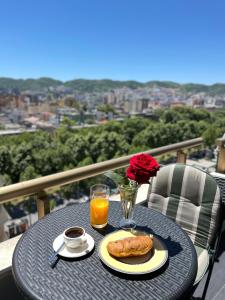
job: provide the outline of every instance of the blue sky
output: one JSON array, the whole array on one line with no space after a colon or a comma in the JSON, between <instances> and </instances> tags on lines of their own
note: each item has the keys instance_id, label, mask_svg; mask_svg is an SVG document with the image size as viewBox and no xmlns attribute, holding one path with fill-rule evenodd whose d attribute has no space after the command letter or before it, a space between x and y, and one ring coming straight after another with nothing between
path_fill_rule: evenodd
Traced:
<instances>
[{"instance_id":1,"label":"blue sky","mask_svg":"<svg viewBox=\"0 0 225 300\"><path fill-rule=\"evenodd\" d=\"M19 0L0 0L0 76L19 78L35 78L46 76L64 80L79 78L99 79L104 78L145 81L152 80L170 80L180 82L195 82L211 84L217 82L225 82L225 0L219 0Z\"/></svg>"}]
</instances>

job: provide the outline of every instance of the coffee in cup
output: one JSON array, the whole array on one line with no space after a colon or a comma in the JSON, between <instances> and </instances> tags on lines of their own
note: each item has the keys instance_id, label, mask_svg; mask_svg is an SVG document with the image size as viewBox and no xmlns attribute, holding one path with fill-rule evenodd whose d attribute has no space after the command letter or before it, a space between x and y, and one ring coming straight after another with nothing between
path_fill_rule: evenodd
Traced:
<instances>
[{"instance_id":1,"label":"coffee in cup","mask_svg":"<svg viewBox=\"0 0 225 300\"><path fill-rule=\"evenodd\" d=\"M76 248L80 246L82 246L82 244L86 243L87 239L85 233L85 229L81 227L77 226L72 227L68 228L64 231L63 235L66 246L70 248Z\"/></svg>"}]
</instances>

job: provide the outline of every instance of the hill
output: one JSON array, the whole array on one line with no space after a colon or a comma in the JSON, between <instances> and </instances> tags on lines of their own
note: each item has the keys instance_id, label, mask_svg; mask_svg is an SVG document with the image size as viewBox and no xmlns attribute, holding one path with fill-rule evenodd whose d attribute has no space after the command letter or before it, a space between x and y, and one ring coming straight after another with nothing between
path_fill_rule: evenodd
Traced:
<instances>
[{"instance_id":1,"label":"hill","mask_svg":"<svg viewBox=\"0 0 225 300\"><path fill-rule=\"evenodd\" d=\"M110 89L121 88L126 87L134 89L139 87L143 87L144 85L145 84L135 81L116 81L108 79L98 80L92 80L78 79L76 80L68 81L63 84L66 86L72 88L81 92L102 92L112 90Z\"/></svg>"},{"instance_id":2,"label":"hill","mask_svg":"<svg viewBox=\"0 0 225 300\"><path fill-rule=\"evenodd\" d=\"M120 81L107 79L97 80L77 79L65 82L46 77L44 77L37 79L17 79L2 77L0 77L0 89L16 89L20 91L29 90L38 91L42 91L47 88L52 87L63 85L66 87L69 87L79 92L104 92L109 91L113 89L126 87L128 88L135 89L141 87L155 87L176 88L185 93L191 92L196 93L200 92L204 92L208 93L212 95L219 94L225 94L225 84L221 83L217 83L212 85L196 84L193 83L181 84L175 82L167 81L150 81L143 83L136 81Z\"/></svg>"},{"instance_id":3,"label":"hill","mask_svg":"<svg viewBox=\"0 0 225 300\"><path fill-rule=\"evenodd\" d=\"M60 81L50 78L44 77L37 79L17 79L2 77L0 77L0 88L5 89L18 89L19 91L30 90L42 90L51 86L55 87L64 83Z\"/></svg>"}]
</instances>

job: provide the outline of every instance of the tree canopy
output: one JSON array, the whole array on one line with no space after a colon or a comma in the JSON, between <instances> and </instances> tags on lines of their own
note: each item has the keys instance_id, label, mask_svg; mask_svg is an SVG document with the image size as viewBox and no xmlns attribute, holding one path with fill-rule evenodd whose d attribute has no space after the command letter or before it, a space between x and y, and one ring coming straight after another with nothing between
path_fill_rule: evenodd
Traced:
<instances>
[{"instance_id":1,"label":"tree canopy","mask_svg":"<svg viewBox=\"0 0 225 300\"><path fill-rule=\"evenodd\" d=\"M158 111L159 120L155 121L144 118L128 118L122 121L112 121L100 126L96 127L77 129L72 129L66 121L53 135L44 131L40 131L33 133L25 133L18 136L4 136L0 138L0 174L5 178L5 182L8 184L30 179L81 166L87 165L125 155L132 153L144 151L149 149L166 145L201 136L204 138L207 145L211 146L215 143L215 139L222 136L225 131L225 109L212 113L205 110L185 108L176 108Z\"/></svg>"}]
</instances>

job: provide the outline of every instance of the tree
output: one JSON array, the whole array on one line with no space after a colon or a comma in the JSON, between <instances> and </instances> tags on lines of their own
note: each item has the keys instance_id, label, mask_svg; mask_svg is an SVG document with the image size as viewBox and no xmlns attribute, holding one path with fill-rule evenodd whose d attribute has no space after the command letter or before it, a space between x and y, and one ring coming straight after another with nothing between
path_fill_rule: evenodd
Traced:
<instances>
[{"instance_id":1,"label":"tree","mask_svg":"<svg viewBox=\"0 0 225 300\"><path fill-rule=\"evenodd\" d=\"M129 149L129 145L128 144L122 136L114 132L103 132L99 135L98 135L93 143L89 145L90 149L90 156L92 156L93 161L105 160L113 158L115 156L127 154Z\"/></svg>"},{"instance_id":2,"label":"tree","mask_svg":"<svg viewBox=\"0 0 225 300\"><path fill-rule=\"evenodd\" d=\"M93 164L93 159L89 156L88 156L82 160L78 165L78 167L81 167Z\"/></svg>"},{"instance_id":3,"label":"tree","mask_svg":"<svg viewBox=\"0 0 225 300\"><path fill-rule=\"evenodd\" d=\"M99 105L97 108L98 111L101 111L105 113L110 113L111 111L114 115L115 114L115 110L113 106L109 104L102 104L104 105Z\"/></svg>"},{"instance_id":4,"label":"tree","mask_svg":"<svg viewBox=\"0 0 225 300\"><path fill-rule=\"evenodd\" d=\"M62 121L61 122L61 126L64 126L65 128L69 128L75 125L76 125L76 121L74 120L69 119L69 118L64 116Z\"/></svg>"},{"instance_id":5,"label":"tree","mask_svg":"<svg viewBox=\"0 0 225 300\"><path fill-rule=\"evenodd\" d=\"M80 162L88 156L89 156L89 146L86 142L85 138L81 135L77 134L72 136L66 141L65 145L69 150L70 148L70 153L71 163L75 165L78 165L79 163Z\"/></svg>"},{"instance_id":6,"label":"tree","mask_svg":"<svg viewBox=\"0 0 225 300\"><path fill-rule=\"evenodd\" d=\"M26 167L24 171L20 173L20 181L24 181L33 179L38 177L41 176L37 174L35 170L34 166L30 165Z\"/></svg>"},{"instance_id":7,"label":"tree","mask_svg":"<svg viewBox=\"0 0 225 300\"><path fill-rule=\"evenodd\" d=\"M174 107L173 110L174 111L180 114L182 120L183 119L197 121L204 120L208 120L208 122L211 118L211 115L207 110L203 109L194 109L190 107L183 106L181 107Z\"/></svg>"},{"instance_id":8,"label":"tree","mask_svg":"<svg viewBox=\"0 0 225 300\"><path fill-rule=\"evenodd\" d=\"M206 145L212 147L214 145L215 145L216 138L220 137L221 135L222 137L222 133L220 129L212 125L208 127L203 134L203 138Z\"/></svg>"},{"instance_id":9,"label":"tree","mask_svg":"<svg viewBox=\"0 0 225 300\"><path fill-rule=\"evenodd\" d=\"M121 134L123 134L125 139L127 142L127 143L131 144L135 136L142 132L145 129L151 124L153 124L153 122L148 120L144 118L128 118L124 120L120 125L122 128Z\"/></svg>"},{"instance_id":10,"label":"tree","mask_svg":"<svg viewBox=\"0 0 225 300\"><path fill-rule=\"evenodd\" d=\"M169 110L165 110L162 115L161 118L164 123L175 123L179 121L180 119L181 121L181 116L178 112L173 109L167 109Z\"/></svg>"},{"instance_id":11,"label":"tree","mask_svg":"<svg viewBox=\"0 0 225 300\"><path fill-rule=\"evenodd\" d=\"M0 174L5 174L5 173L9 174L11 170L12 166L12 157L10 152L7 146L0 146Z\"/></svg>"}]
</instances>

